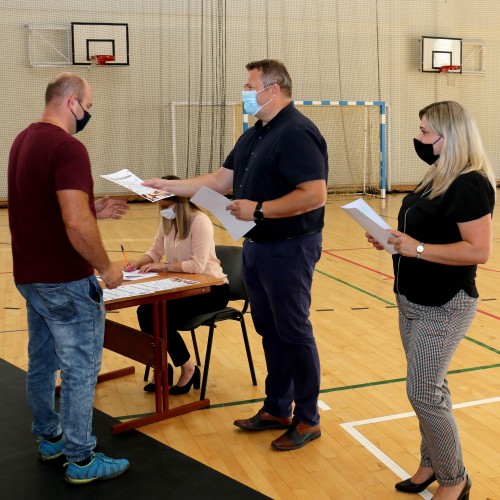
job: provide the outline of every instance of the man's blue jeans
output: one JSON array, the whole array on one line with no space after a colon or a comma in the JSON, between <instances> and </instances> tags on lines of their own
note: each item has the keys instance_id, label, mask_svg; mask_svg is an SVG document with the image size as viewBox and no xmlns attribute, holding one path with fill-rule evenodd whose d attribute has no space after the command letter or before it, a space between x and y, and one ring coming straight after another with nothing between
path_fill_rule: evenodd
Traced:
<instances>
[{"instance_id":1,"label":"man's blue jeans","mask_svg":"<svg viewBox=\"0 0 500 500\"><path fill-rule=\"evenodd\" d=\"M29 338L28 349L29 361L27 379L27 397L33 416L32 433L44 439L49 439L64 433L63 454L71 461L80 461L87 458L96 445L96 438L92 434L92 421L95 386L101 366L105 313L100 285L94 276L65 283L51 283L17 284L17 288L26 300ZM61 369L61 389L59 415L55 408L55 394L56 372Z\"/></svg>"}]
</instances>

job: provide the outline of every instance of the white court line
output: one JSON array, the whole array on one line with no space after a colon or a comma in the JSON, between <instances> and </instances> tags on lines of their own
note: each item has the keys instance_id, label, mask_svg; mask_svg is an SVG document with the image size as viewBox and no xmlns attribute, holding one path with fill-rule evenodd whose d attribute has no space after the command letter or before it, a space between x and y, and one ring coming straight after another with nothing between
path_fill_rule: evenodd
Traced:
<instances>
[{"instance_id":1,"label":"white court line","mask_svg":"<svg viewBox=\"0 0 500 500\"><path fill-rule=\"evenodd\" d=\"M320 400L318 400L318 406L321 410L326 411L327 411L331 410L331 406L330 408L324 401Z\"/></svg>"},{"instance_id":2,"label":"white court line","mask_svg":"<svg viewBox=\"0 0 500 500\"><path fill-rule=\"evenodd\" d=\"M364 436L354 427L364 425L416 416L413 411L397 414L356 421L340 424L343 429L345 430L400 478L404 480L411 476L395 462ZM485 399L462 403L453 405L453 409L456 409L500 402L500 397ZM428 490L424 490L419 496L427 500L432 500L432 495Z\"/></svg>"}]
</instances>

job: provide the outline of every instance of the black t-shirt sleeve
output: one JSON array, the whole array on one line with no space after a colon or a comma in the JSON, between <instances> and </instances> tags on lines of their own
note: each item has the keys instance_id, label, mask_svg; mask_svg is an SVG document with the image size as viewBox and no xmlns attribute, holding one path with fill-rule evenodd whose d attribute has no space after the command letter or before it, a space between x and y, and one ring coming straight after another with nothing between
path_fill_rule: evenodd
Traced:
<instances>
[{"instance_id":1,"label":"black t-shirt sleeve","mask_svg":"<svg viewBox=\"0 0 500 500\"><path fill-rule=\"evenodd\" d=\"M495 194L492 186L487 177L477 172L471 172L471 173L460 175L452 184L443 197L442 207L444 208L445 215L460 223L476 220L488 214L493 212L495 200Z\"/></svg>"}]
</instances>

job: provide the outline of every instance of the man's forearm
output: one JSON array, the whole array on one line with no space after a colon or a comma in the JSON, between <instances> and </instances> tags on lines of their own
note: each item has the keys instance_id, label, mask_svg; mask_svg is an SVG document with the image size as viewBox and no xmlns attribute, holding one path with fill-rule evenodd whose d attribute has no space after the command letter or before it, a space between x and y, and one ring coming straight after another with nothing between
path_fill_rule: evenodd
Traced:
<instances>
[{"instance_id":1,"label":"man's forearm","mask_svg":"<svg viewBox=\"0 0 500 500\"><path fill-rule=\"evenodd\" d=\"M68 237L72 245L79 254L96 269L100 272L105 271L111 264L110 260L102 244L97 224L94 218L82 218L77 223L66 227Z\"/></svg>"},{"instance_id":2,"label":"man's forearm","mask_svg":"<svg viewBox=\"0 0 500 500\"><path fill-rule=\"evenodd\" d=\"M89 208L88 194L78 190L60 190L57 194L67 235L72 245L79 254L96 269L102 274L109 268L111 263L103 246L99 232L97 222Z\"/></svg>"},{"instance_id":3,"label":"man's forearm","mask_svg":"<svg viewBox=\"0 0 500 500\"><path fill-rule=\"evenodd\" d=\"M229 192L232 186L233 172L221 166L217 171L188 179L180 180L150 179L143 182L144 185L170 192L178 196L185 197L192 197L201 187L206 186L215 191L222 194Z\"/></svg>"}]
</instances>

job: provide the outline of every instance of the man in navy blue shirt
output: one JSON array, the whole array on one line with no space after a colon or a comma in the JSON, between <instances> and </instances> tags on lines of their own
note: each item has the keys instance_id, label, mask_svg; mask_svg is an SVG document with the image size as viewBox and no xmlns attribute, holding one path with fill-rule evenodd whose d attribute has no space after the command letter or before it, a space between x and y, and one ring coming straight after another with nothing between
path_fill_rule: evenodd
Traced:
<instances>
[{"instance_id":1,"label":"man in navy blue shirt","mask_svg":"<svg viewBox=\"0 0 500 500\"><path fill-rule=\"evenodd\" d=\"M203 185L222 193L233 191L233 202L227 207L238 220L254 220L257 224L245 236L243 247L243 274L251 306L252 319L257 332L261 335L267 365L266 396L263 407L252 418L234 421L234 425L246 430L286 429L285 433L270 444L277 450L298 449L321 435L317 405L320 385L320 366L318 352L309 317L312 280L315 265L320 258L328 168L327 145L318 128L295 108L292 101L292 81L285 66L277 60L263 60L247 64L248 75L242 95L245 111L260 120L241 136L222 166L212 173L182 181L148 180L144 184L183 196L191 196Z\"/></svg>"}]
</instances>

